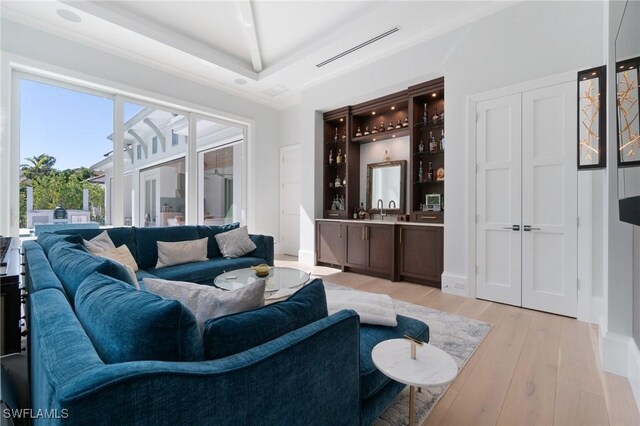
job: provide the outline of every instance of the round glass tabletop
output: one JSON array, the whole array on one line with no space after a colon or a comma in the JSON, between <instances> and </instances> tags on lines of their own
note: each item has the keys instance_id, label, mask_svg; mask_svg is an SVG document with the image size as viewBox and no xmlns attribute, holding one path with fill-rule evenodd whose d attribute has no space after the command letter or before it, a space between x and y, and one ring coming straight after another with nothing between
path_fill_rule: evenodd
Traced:
<instances>
[{"instance_id":1,"label":"round glass tabletop","mask_svg":"<svg viewBox=\"0 0 640 426\"><path fill-rule=\"evenodd\" d=\"M218 287L228 290L236 290L261 279L266 279L265 292L272 292L286 288L294 288L304 285L309 279L309 274L303 271L292 268L282 267L271 267L268 277L257 277L255 271L251 268L240 269L221 274L214 279L214 284Z\"/></svg>"}]
</instances>

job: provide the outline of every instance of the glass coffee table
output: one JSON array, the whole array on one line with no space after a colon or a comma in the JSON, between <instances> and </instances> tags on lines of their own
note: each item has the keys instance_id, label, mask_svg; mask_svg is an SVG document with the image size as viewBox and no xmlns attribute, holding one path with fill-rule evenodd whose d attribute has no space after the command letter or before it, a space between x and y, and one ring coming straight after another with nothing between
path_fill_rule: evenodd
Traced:
<instances>
[{"instance_id":1,"label":"glass coffee table","mask_svg":"<svg viewBox=\"0 0 640 426\"><path fill-rule=\"evenodd\" d=\"M283 289L301 287L309 281L309 274L303 271L292 268L282 267L271 267L268 277L258 277L252 268L245 268L227 272L218 276L214 280L214 285L225 290L236 290L261 279L266 279L265 292L271 293Z\"/></svg>"}]
</instances>

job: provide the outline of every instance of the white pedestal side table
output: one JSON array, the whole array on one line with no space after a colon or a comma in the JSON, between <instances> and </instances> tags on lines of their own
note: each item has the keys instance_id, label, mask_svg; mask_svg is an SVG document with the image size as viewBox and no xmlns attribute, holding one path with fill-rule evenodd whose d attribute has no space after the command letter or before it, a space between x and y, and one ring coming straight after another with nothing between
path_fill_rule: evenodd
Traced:
<instances>
[{"instance_id":1,"label":"white pedestal side table","mask_svg":"<svg viewBox=\"0 0 640 426\"><path fill-rule=\"evenodd\" d=\"M388 377L399 382L410 386L410 405L409 422L410 426L414 426L414 414L415 388L430 387L440 387L448 384L454 380L458 372L457 364L451 356L442 350L426 343L422 346L417 346L416 359L411 359L411 342L406 339L392 339L377 344L372 351L372 359L377 368Z\"/></svg>"}]
</instances>

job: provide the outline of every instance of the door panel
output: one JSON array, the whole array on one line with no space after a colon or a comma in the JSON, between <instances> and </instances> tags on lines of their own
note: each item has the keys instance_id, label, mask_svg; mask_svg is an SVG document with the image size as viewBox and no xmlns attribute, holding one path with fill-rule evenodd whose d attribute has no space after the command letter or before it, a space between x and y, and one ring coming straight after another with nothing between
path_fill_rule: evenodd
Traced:
<instances>
[{"instance_id":1,"label":"door panel","mask_svg":"<svg viewBox=\"0 0 640 426\"><path fill-rule=\"evenodd\" d=\"M296 146L281 148L280 153L281 160L280 173L280 242L280 251L284 254L298 256L300 233L300 199L301 195L300 178L300 145Z\"/></svg>"},{"instance_id":2,"label":"door panel","mask_svg":"<svg viewBox=\"0 0 640 426\"><path fill-rule=\"evenodd\" d=\"M522 163L523 225L529 225L532 230L528 231L523 226L522 255L522 299L524 307L576 317L577 313L577 170L575 165L576 115L576 102L575 83L566 83L523 93L523 148Z\"/></svg>"},{"instance_id":3,"label":"door panel","mask_svg":"<svg viewBox=\"0 0 640 426\"><path fill-rule=\"evenodd\" d=\"M369 269L380 273L389 274L391 273L391 266L393 253L392 248L393 244L392 237L392 232L393 226L389 225L367 225L366 235L368 246L368 253Z\"/></svg>"},{"instance_id":4,"label":"door panel","mask_svg":"<svg viewBox=\"0 0 640 426\"><path fill-rule=\"evenodd\" d=\"M476 107L477 121L476 129L477 151L477 194L476 198L477 218L476 260L477 264L476 280L478 297L519 306L521 305L521 232L512 230L513 225L521 226L521 95L517 94L478 103Z\"/></svg>"},{"instance_id":5,"label":"door panel","mask_svg":"<svg viewBox=\"0 0 640 426\"><path fill-rule=\"evenodd\" d=\"M367 259L365 235L365 226L361 224L345 223L346 233L345 231L346 243L346 253L345 266L354 267L360 267L362 268L367 266Z\"/></svg>"},{"instance_id":6,"label":"door panel","mask_svg":"<svg viewBox=\"0 0 640 426\"><path fill-rule=\"evenodd\" d=\"M427 280L440 283L443 269L443 228L431 227L407 226L401 226L399 230L400 234L399 239L399 275Z\"/></svg>"},{"instance_id":7,"label":"door panel","mask_svg":"<svg viewBox=\"0 0 640 426\"><path fill-rule=\"evenodd\" d=\"M317 230L316 241L317 247L316 251L317 255L317 261L335 265L342 266L344 258L344 245L342 224L337 222L325 222L319 221L317 224Z\"/></svg>"}]
</instances>

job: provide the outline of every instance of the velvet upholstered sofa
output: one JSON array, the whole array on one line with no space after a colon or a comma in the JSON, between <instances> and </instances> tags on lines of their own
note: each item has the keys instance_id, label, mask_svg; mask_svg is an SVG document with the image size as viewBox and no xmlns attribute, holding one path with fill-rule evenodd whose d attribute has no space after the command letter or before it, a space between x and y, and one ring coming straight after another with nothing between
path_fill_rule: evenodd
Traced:
<instances>
[{"instance_id":1,"label":"velvet upholstered sofa","mask_svg":"<svg viewBox=\"0 0 640 426\"><path fill-rule=\"evenodd\" d=\"M405 387L380 373L371 361L371 350L378 342L408 334L428 341L428 325L415 319L397 316L398 327L361 325L356 312L346 310L327 316L323 284L318 280L306 286L286 302L280 302L242 314L258 318L270 308L268 320L244 325L244 329L272 331L276 328L291 328L291 322L274 319L296 302L293 297L306 298L319 316L311 322L235 354L208 360L203 349L205 343L191 312L178 301L167 300L131 285L131 278L120 264L89 254L82 246L78 233L86 239L96 235L97 230L65 230L63 235L39 237L40 242L28 241L24 243L28 297L29 360L32 410L46 410L47 415L36 419L36 424L237 425L370 425ZM216 273L265 262L273 265L273 238L266 236L250 236L258 248L244 258L224 259L210 243L210 260L155 270L157 241L178 241L212 236L229 228L183 226L168 228L114 228L107 231L116 246L126 244L140 266L138 278L153 276L169 279L208 283ZM234 316L222 318L233 325ZM122 360L113 362L114 354Z\"/></svg>"}]
</instances>

